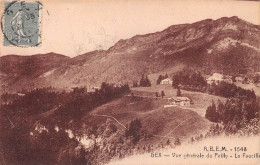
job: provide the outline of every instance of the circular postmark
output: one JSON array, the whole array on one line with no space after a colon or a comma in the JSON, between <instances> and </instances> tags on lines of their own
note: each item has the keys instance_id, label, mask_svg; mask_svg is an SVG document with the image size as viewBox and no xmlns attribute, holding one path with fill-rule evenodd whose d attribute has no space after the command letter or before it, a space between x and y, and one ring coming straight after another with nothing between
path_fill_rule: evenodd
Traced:
<instances>
[{"instance_id":1,"label":"circular postmark","mask_svg":"<svg viewBox=\"0 0 260 165\"><path fill-rule=\"evenodd\" d=\"M4 38L4 46L7 46L12 45L20 47L37 46L41 44L41 33L40 29L41 19L41 13L42 5L43 4L38 1L34 2L30 1L27 2L23 1L14 1L10 2L5 2L5 7L4 12L1 19L1 28Z\"/></svg>"}]
</instances>

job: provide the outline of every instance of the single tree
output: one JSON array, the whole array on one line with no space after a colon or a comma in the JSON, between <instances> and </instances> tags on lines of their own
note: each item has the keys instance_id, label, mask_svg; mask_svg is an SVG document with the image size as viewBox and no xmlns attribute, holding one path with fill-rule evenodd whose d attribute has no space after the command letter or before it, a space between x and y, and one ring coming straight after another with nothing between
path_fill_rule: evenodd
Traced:
<instances>
[{"instance_id":1,"label":"single tree","mask_svg":"<svg viewBox=\"0 0 260 165\"><path fill-rule=\"evenodd\" d=\"M191 142L193 143L195 141L193 136L192 138L191 136Z\"/></svg>"},{"instance_id":2,"label":"single tree","mask_svg":"<svg viewBox=\"0 0 260 165\"><path fill-rule=\"evenodd\" d=\"M179 97L183 96L181 94L181 91L179 87L177 90L177 96Z\"/></svg>"},{"instance_id":3,"label":"single tree","mask_svg":"<svg viewBox=\"0 0 260 165\"><path fill-rule=\"evenodd\" d=\"M151 86L151 82L148 78L148 76L146 76L145 81L145 87L150 87Z\"/></svg>"},{"instance_id":4,"label":"single tree","mask_svg":"<svg viewBox=\"0 0 260 165\"><path fill-rule=\"evenodd\" d=\"M1 98L4 103L6 103L8 99L8 93L3 93L5 94L2 94Z\"/></svg>"},{"instance_id":5,"label":"single tree","mask_svg":"<svg viewBox=\"0 0 260 165\"><path fill-rule=\"evenodd\" d=\"M161 92L161 97L164 98L165 94L163 89Z\"/></svg>"},{"instance_id":6,"label":"single tree","mask_svg":"<svg viewBox=\"0 0 260 165\"><path fill-rule=\"evenodd\" d=\"M171 143L169 139L166 141L166 145L170 145Z\"/></svg>"},{"instance_id":7,"label":"single tree","mask_svg":"<svg viewBox=\"0 0 260 165\"><path fill-rule=\"evenodd\" d=\"M145 80L144 75L142 75L139 85L142 87L146 86L145 85Z\"/></svg>"},{"instance_id":8,"label":"single tree","mask_svg":"<svg viewBox=\"0 0 260 165\"><path fill-rule=\"evenodd\" d=\"M155 94L156 97L159 97L159 93L157 91Z\"/></svg>"},{"instance_id":9,"label":"single tree","mask_svg":"<svg viewBox=\"0 0 260 165\"><path fill-rule=\"evenodd\" d=\"M175 142L173 143L177 146L181 145L180 139L178 138L176 138Z\"/></svg>"},{"instance_id":10,"label":"single tree","mask_svg":"<svg viewBox=\"0 0 260 165\"><path fill-rule=\"evenodd\" d=\"M157 83L155 84L159 85L160 84L162 79L163 79L162 76L163 75L159 75L158 80L157 78Z\"/></svg>"},{"instance_id":11,"label":"single tree","mask_svg":"<svg viewBox=\"0 0 260 165\"><path fill-rule=\"evenodd\" d=\"M134 97L134 93L132 91L131 93L131 97Z\"/></svg>"}]
</instances>

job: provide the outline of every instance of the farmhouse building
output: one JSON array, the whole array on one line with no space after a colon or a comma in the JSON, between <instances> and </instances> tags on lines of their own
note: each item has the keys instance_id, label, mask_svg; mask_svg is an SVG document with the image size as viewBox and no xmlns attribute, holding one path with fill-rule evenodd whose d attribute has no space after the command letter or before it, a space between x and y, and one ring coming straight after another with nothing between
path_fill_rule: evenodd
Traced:
<instances>
[{"instance_id":1,"label":"farmhouse building","mask_svg":"<svg viewBox=\"0 0 260 165\"><path fill-rule=\"evenodd\" d=\"M176 97L174 98L173 99L172 104L183 106L190 106L190 99L187 97Z\"/></svg>"},{"instance_id":2,"label":"farmhouse building","mask_svg":"<svg viewBox=\"0 0 260 165\"><path fill-rule=\"evenodd\" d=\"M100 87L95 86L91 88L91 92L94 92L101 89Z\"/></svg>"},{"instance_id":3,"label":"farmhouse building","mask_svg":"<svg viewBox=\"0 0 260 165\"><path fill-rule=\"evenodd\" d=\"M173 82L170 78L166 78L166 79L161 80L160 84L164 85L167 84L172 84Z\"/></svg>"},{"instance_id":4,"label":"farmhouse building","mask_svg":"<svg viewBox=\"0 0 260 165\"><path fill-rule=\"evenodd\" d=\"M25 94L21 93L17 93L18 96L25 96Z\"/></svg>"},{"instance_id":5,"label":"farmhouse building","mask_svg":"<svg viewBox=\"0 0 260 165\"><path fill-rule=\"evenodd\" d=\"M191 100L187 97L174 97L172 98L168 98L168 100L169 104L164 106L165 107L180 106L190 106L191 102Z\"/></svg>"}]
</instances>

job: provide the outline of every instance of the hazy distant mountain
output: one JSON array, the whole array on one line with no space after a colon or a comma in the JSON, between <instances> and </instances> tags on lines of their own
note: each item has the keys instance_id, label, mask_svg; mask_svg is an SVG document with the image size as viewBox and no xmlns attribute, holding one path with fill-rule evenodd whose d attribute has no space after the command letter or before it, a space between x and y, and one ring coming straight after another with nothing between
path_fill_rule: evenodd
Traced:
<instances>
[{"instance_id":1,"label":"hazy distant mountain","mask_svg":"<svg viewBox=\"0 0 260 165\"><path fill-rule=\"evenodd\" d=\"M42 54L30 56L24 56L12 55L4 56L0 57L0 81L2 89L6 87L12 87L13 90L24 88L34 88L34 81L36 80L45 73L54 68L56 68L67 62L70 58L66 56L53 53L49 53L47 54Z\"/></svg>"},{"instance_id":2,"label":"hazy distant mountain","mask_svg":"<svg viewBox=\"0 0 260 165\"><path fill-rule=\"evenodd\" d=\"M143 35L138 35L126 40L121 40L109 49L105 51L95 51L71 58L60 55L52 54L40 55L27 57L13 56L5 56L0 58L0 64L1 68L0 73L1 79L0 83L11 89L34 87L53 86L59 88L69 88L77 86L86 86L90 88L94 86L99 86L102 81L117 83L121 83L138 81L143 74L152 76L157 73L166 73L170 74L185 67L189 67L203 72L207 74L214 72L219 72L231 75L235 74L260 71L260 26L254 25L242 20L237 17L221 18L217 20L205 20L191 24L174 25L160 32Z\"/></svg>"}]
</instances>

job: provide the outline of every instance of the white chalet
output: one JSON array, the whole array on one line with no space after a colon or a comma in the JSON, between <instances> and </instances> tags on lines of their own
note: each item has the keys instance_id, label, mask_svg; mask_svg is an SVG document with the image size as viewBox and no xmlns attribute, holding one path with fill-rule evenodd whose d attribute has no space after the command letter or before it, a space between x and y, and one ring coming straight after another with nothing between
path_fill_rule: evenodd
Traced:
<instances>
[{"instance_id":1,"label":"white chalet","mask_svg":"<svg viewBox=\"0 0 260 165\"><path fill-rule=\"evenodd\" d=\"M170 78L166 78L166 79L161 80L160 84L164 85L167 84L172 84L173 82Z\"/></svg>"}]
</instances>

